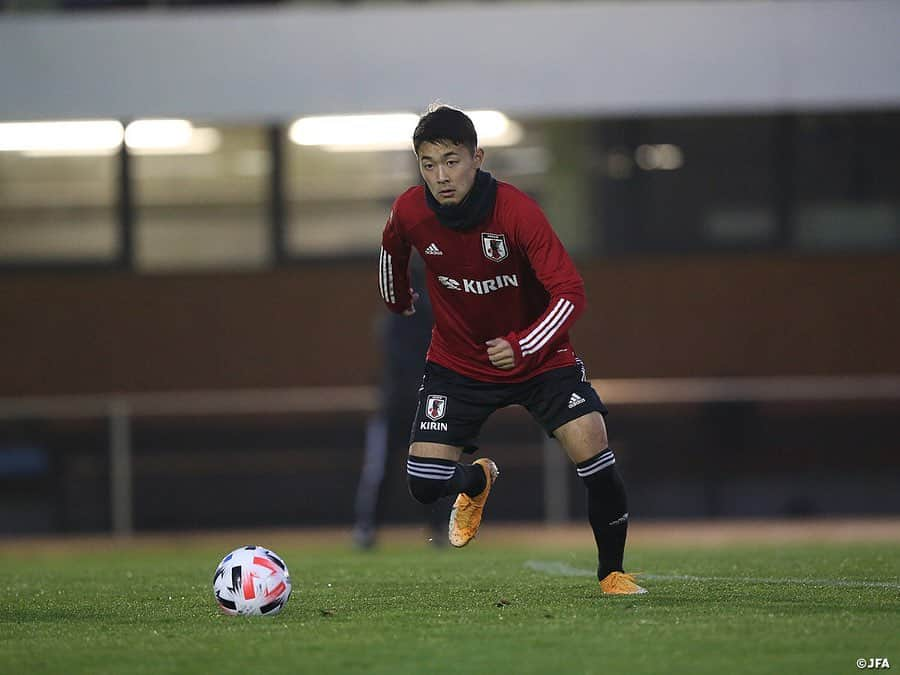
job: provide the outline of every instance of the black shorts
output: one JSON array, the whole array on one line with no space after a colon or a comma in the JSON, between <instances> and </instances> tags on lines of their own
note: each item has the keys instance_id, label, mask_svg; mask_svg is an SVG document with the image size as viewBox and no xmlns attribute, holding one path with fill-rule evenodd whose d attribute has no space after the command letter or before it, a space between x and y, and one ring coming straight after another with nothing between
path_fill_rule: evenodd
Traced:
<instances>
[{"instance_id":1,"label":"black shorts","mask_svg":"<svg viewBox=\"0 0 900 675\"><path fill-rule=\"evenodd\" d=\"M482 425L493 412L506 406L518 404L524 406L551 438L556 429L570 421L594 411L607 415L607 409L587 379L583 363L579 359L576 365L550 370L523 382L506 384L483 382L466 377L432 362L427 361L410 442L430 442L462 447L467 454L477 451L477 439Z\"/></svg>"}]
</instances>

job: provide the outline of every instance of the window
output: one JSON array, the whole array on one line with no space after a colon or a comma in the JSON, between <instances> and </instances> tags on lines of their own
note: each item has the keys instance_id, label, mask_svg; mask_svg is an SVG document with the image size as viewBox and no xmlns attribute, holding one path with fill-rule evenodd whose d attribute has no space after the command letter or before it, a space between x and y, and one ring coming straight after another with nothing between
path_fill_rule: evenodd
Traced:
<instances>
[{"instance_id":1,"label":"window","mask_svg":"<svg viewBox=\"0 0 900 675\"><path fill-rule=\"evenodd\" d=\"M852 115L841 114L800 116L796 121L793 147L795 203L792 207L790 224L792 243L802 250L876 250L900 247L900 114L861 113Z\"/></svg>"},{"instance_id":2,"label":"window","mask_svg":"<svg viewBox=\"0 0 900 675\"><path fill-rule=\"evenodd\" d=\"M401 139L378 149L297 144L288 130L260 125L215 125L183 120L139 120L126 125L114 120L49 123L56 130L84 124L77 132L56 136L42 127L23 135L20 125L0 124L0 265L128 264L138 271L261 269L287 259L333 258L377 255L382 230L394 198L420 181L404 118ZM514 138L486 142L485 168L537 199L570 252L579 257L736 251L879 251L900 249L900 111L792 115L733 115L615 119L577 118L515 120L505 128L515 130ZM123 192L122 167L128 167L130 193ZM122 140L128 146L128 165L122 164ZM129 193L132 211L120 208Z\"/></svg>"},{"instance_id":3,"label":"window","mask_svg":"<svg viewBox=\"0 0 900 675\"><path fill-rule=\"evenodd\" d=\"M900 248L900 112L803 115L775 115L657 118L595 122L594 151L602 170L596 182L592 221L599 234L595 253L633 254L739 250L874 251Z\"/></svg>"},{"instance_id":4,"label":"window","mask_svg":"<svg viewBox=\"0 0 900 675\"><path fill-rule=\"evenodd\" d=\"M599 186L597 212L604 229L606 249L616 253L669 252L769 247L775 244L778 236L776 209L778 190L776 155L777 121L771 117L695 117L619 121L598 124L599 160L605 170Z\"/></svg>"},{"instance_id":5,"label":"window","mask_svg":"<svg viewBox=\"0 0 900 675\"><path fill-rule=\"evenodd\" d=\"M298 257L368 255L378 250L382 233L393 199L417 181L415 157L410 150L330 152L319 147L297 145L285 138L287 216L285 246L289 255Z\"/></svg>"},{"instance_id":6,"label":"window","mask_svg":"<svg viewBox=\"0 0 900 675\"><path fill-rule=\"evenodd\" d=\"M13 151L0 152L0 264L41 263L111 263L116 259L119 249L116 206L117 200L118 162L114 152L98 156L42 156Z\"/></svg>"},{"instance_id":7,"label":"window","mask_svg":"<svg viewBox=\"0 0 900 675\"><path fill-rule=\"evenodd\" d=\"M132 159L136 215L134 244L136 269L147 271L168 271L217 268L256 268L270 264L272 255L270 232L267 219L270 156L267 148L265 130L261 127L212 127L193 123L186 146L177 151L135 151Z\"/></svg>"}]
</instances>

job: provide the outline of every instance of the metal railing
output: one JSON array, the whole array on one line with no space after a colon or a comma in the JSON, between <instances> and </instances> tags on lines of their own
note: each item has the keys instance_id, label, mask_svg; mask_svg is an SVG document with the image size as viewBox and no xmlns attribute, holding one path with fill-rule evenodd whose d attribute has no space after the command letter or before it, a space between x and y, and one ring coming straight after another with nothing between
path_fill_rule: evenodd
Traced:
<instances>
[{"instance_id":1,"label":"metal railing","mask_svg":"<svg viewBox=\"0 0 900 675\"><path fill-rule=\"evenodd\" d=\"M113 532L119 536L133 533L132 419L140 417L343 412L372 413L377 409L378 389L371 386L345 386L269 389L223 390L0 398L0 420L43 419L106 419L108 423L108 441L110 472L110 508ZM591 381L605 402L612 405L761 402L881 400L900 400L900 375L861 375L857 376L780 376L776 377L596 379ZM545 519L552 523L567 520L569 463L554 441L546 440L543 451Z\"/></svg>"}]
</instances>

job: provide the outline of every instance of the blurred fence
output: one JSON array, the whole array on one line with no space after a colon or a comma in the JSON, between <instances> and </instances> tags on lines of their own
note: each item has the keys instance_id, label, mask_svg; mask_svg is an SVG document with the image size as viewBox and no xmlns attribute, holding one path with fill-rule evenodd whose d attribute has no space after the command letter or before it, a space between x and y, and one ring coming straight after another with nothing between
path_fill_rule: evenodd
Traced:
<instances>
[{"instance_id":1,"label":"blurred fence","mask_svg":"<svg viewBox=\"0 0 900 675\"><path fill-rule=\"evenodd\" d=\"M188 440L160 442L174 451L147 463L170 476L145 487L142 498L173 503L174 522L146 520L150 527L222 525L199 515L203 501L221 499L224 511L241 510L241 496L258 502L247 516L265 525L274 521L307 524L332 523L342 520L340 501L352 501L352 491L344 491L354 479L362 440L360 421L377 408L377 390L372 386L33 397L0 399L0 431L30 419L52 425L80 419L103 424L105 439L94 435L88 445L106 445L107 459L108 519L93 520L124 536L135 530L135 424L152 419L164 427L179 419L206 420ZM754 473L739 465L765 456L764 446L782 457L781 465L820 474L829 485L828 464L835 471L865 457L864 446L848 447L821 420L834 418L836 409L879 419L889 425L879 430L859 418L847 421L861 439L872 433L882 453L893 458L900 447L900 430L893 421L900 420L900 376L850 376L629 379L600 379L592 382L613 410L612 445L628 449L620 458L629 471L639 503L671 498L671 515L721 515L710 494L725 488L726 481ZM516 414L500 414L500 425L486 430L485 451L498 451L511 468L510 492L519 495L499 511L508 518L541 517L549 522L567 521L578 508L572 469L554 441L541 442L539 430ZM795 444L807 448L790 460L783 456L789 433L774 432L783 438L765 438L766 406L823 406L799 424L820 429ZM291 446L296 453L313 455L327 437L334 444L317 460L309 458L300 476L277 453L266 455L265 435L279 415L293 419ZM211 452L210 464L185 464L186 458L211 444L223 448L230 444L211 440L232 434L223 420L255 420L234 451ZM76 492L73 498L56 508L67 509L106 492L96 481L79 483L78 473L68 473L49 492ZM706 514L691 513L676 492L687 476L692 477L686 489L703 492ZM230 483L231 489L217 490L217 456L246 479ZM17 512L9 490L0 517L0 531L27 530L10 526ZM0 434L0 451L39 445L41 440ZM77 451L79 444L77 429L69 428L65 445ZM892 482L897 463L887 459L889 471L868 468ZM860 504L848 510L891 510L882 497L879 506ZM769 476L776 467L759 461L755 473ZM333 490L315 490L335 479L336 469L344 472ZM267 504L265 497L277 483L281 498ZM2 475L4 464L0 460L0 481L12 486L16 475ZM675 419L694 430L681 439ZM59 529L84 529L85 525L71 519ZM877 486L856 483L856 489L877 491ZM198 514L189 515L193 498ZM693 465L686 473L674 467ZM523 493L529 493L531 504L526 506ZM280 511L293 502L288 515Z\"/></svg>"}]
</instances>

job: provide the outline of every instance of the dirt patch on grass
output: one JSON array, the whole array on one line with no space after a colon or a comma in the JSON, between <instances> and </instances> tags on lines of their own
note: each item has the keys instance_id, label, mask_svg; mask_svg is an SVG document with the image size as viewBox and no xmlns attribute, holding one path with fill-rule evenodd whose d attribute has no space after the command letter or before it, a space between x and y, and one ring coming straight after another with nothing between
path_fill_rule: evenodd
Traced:
<instances>
[{"instance_id":1,"label":"dirt patch on grass","mask_svg":"<svg viewBox=\"0 0 900 675\"><path fill-rule=\"evenodd\" d=\"M644 547L719 547L725 545L787 543L900 542L900 517L888 518L861 518L778 520L690 520L633 522L629 531L629 545ZM157 551L189 547L210 547L226 552L240 545L254 543L277 549L301 545L351 547L350 528L285 528L273 529L137 534L127 538L110 535L76 535L8 537L0 542L0 554L61 554L109 550L138 550ZM474 545L489 546L569 547L578 548L593 546L593 538L587 523L547 524L543 523L495 524L486 521ZM421 526L390 526L379 531L379 544L385 546L421 543L427 546L431 535Z\"/></svg>"},{"instance_id":2,"label":"dirt patch on grass","mask_svg":"<svg viewBox=\"0 0 900 675\"><path fill-rule=\"evenodd\" d=\"M729 544L843 542L900 542L900 518L860 519L746 520L690 520L633 522L629 528L629 544L645 547L675 547L694 546L717 547ZM504 543L513 543L555 546L571 546L594 542L587 522L583 524L503 526L497 532L485 530L484 538Z\"/></svg>"}]
</instances>

